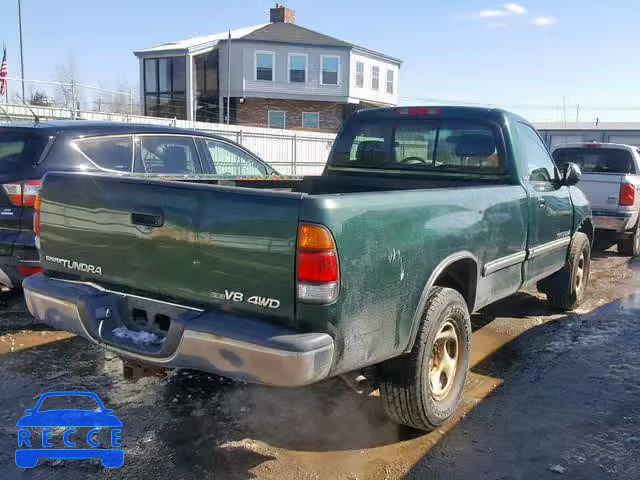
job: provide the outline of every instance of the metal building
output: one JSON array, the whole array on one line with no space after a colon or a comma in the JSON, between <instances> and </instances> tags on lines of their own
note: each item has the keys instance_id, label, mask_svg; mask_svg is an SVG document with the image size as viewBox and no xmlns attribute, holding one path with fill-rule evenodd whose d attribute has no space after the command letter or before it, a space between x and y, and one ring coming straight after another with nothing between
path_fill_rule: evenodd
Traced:
<instances>
[{"instance_id":1,"label":"metal building","mask_svg":"<svg viewBox=\"0 0 640 480\"><path fill-rule=\"evenodd\" d=\"M594 141L601 142L619 143L640 146L640 122L600 122L596 124L592 122L534 122L536 127L549 147L552 148L561 144L577 142L590 142Z\"/></svg>"}]
</instances>

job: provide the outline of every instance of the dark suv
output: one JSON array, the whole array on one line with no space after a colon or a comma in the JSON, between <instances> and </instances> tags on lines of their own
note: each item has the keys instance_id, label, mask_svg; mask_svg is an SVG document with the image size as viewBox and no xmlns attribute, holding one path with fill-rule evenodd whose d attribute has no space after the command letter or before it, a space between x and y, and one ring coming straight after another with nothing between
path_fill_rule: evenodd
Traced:
<instances>
[{"instance_id":1,"label":"dark suv","mask_svg":"<svg viewBox=\"0 0 640 480\"><path fill-rule=\"evenodd\" d=\"M50 171L110 172L116 174L141 174L176 177L207 175L242 176L267 176L276 174L275 170L243 147L222 137L198 131L163 126L81 121L53 121L44 123L16 123L0 125L0 238L0 288L5 289L20 285L23 278L40 271L39 260L32 229L33 207L42 176Z\"/></svg>"}]
</instances>

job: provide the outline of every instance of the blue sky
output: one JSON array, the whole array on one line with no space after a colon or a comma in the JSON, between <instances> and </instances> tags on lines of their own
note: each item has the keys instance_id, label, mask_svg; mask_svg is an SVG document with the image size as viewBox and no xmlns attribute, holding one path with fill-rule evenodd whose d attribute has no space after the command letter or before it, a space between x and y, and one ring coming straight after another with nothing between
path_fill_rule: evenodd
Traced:
<instances>
[{"instance_id":1,"label":"blue sky","mask_svg":"<svg viewBox=\"0 0 640 480\"><path fill-rule=\"evenodd\" d=\"M497 104L509 107L535 120L557 119L564 114L559 108L565 97L569 120L575 120L575 104L581 104L580 120L623 120L640 119L639 3L634 0L612 0L605 2L533 0L513 2L486 0L395 0L321 0L291 0L283 3L297 11L297 24L403 59L399 92L404 104L429 103L426 98ZM107 2L84 0L23 0L23 19L26 79L50 80L55 66L73 56L84 84L115 86L124 81L137 85L138 65L131 51L157 44L266 22L273 0L236 0L232 2L216 0L111 0ZM11 77L19 75L17 12L17 0L4 0L0 41L7 44ZM557 107L540 109L522 108L539 105ZM610 109L603 106L628 107L624 109Z\"/></svg>"}]
</instances>

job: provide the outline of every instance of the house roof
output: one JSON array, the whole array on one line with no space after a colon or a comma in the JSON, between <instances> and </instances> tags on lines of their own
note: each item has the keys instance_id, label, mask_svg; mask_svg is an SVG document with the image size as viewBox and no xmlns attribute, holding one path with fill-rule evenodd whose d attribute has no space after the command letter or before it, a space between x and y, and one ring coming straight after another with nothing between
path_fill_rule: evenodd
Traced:
<instances>
[{"instance_id":1,"label":"house roof","mask_svg":"<svg viewBox=\"0 0 640 480\"><path fill-rule=\"evenodd\" d=\"M259 25L230 31L232 40L250 41L336 47L351 48L400 64L401 60L381 53L358 46L292 23L278 22ZM167 43L133 52L137 56L147 56L151 54L188 53L217 45L221 41L225 41L228 37L228 31L211 35L198 37L180 41Z\"/></svg>"},{"instance_id":2,"label":"house roof","mask_svg":"<svg viewBox=\"0 0 640 480\"><path fill-rule=\"evenodd\" d=\"M149 54L155 54L175 52L188 53L193 50L197 50L211 46L215 46L220 41L226 40L229 35L229 31L219 33L196 37L178 41L165 43L148 48L134 51L135 56L145 56ZM270 24L261 24L230 31L232 40L236 40Z\"/></svg>"},{"instance_id":3,"label":"house roof","mask_svg":"<svg viewBox=\"0 0 640 480\"><path fill-rule=\"evenodd\" d=\"M274 42L298 43L302 44L328 46L349 47L354 46L349 43L297 25L292 23L278 22L280 23L270 23L242 37L243 40Z\"/></svg>"}]
</instances>

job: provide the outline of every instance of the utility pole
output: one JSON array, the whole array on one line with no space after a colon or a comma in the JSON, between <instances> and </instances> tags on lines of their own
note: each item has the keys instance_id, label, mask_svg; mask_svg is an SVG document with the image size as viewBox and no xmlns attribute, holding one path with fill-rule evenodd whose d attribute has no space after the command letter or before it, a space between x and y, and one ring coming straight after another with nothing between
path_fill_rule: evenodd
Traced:
<instances>
[{"instance_id":1,"label":"utility pole","mask_svg":"<svg viewBox=\"0 0 640 480\"><path fill-rule=\"evenodd\" d=\"M563 114L565 127L566 127L567 121L567 116L566 107L565 98L563 95L562 99L563 105Z\"/></svg>"},{"instance_id":2,"label":"utility pole","mask_svg":"<svg viewBox=\"0 0 640 480\"><path fill-rule=\"evenodd\" d=\"M579 122L579 118L580 106L578 103L576 106L576 122Z\"/></svg>"},{"instance_id":3,"label":"utility pole","mask_svg":"<svg viewBox=\"0 0 640 480\"><path fill-rule=\"evenodd\" d=\"M21 76L21 83L22 99L23 103L26 103L25 96L24 73L23 48L22 22L21 5L21 0L18 0L18 9L19 31L19 40L20 54Z\"/></svg>"},{"instance_id":4,"label":"utility pole","mask_svg":"<svg viewBox=\"0 0 640 480\"><path fill-rule=\"evenodd\" d=\"M72 78L70 86L71 96L71 117L74 121L76 119L75 98L75 83L73 79Z\"/></svg>"},{"instance_id":5,"label":"utility pole","mask_svg":"<svg viewBox=\"0 0 640 480\"><path fill-rule=\"evenodd\" d=\"M230 97L231 65L231 32L229 29L228 33L227 54L228 58L227 67L228 71L227 78L227 107L226 124L230 124Z\"/></svg>"}]
</instances>

